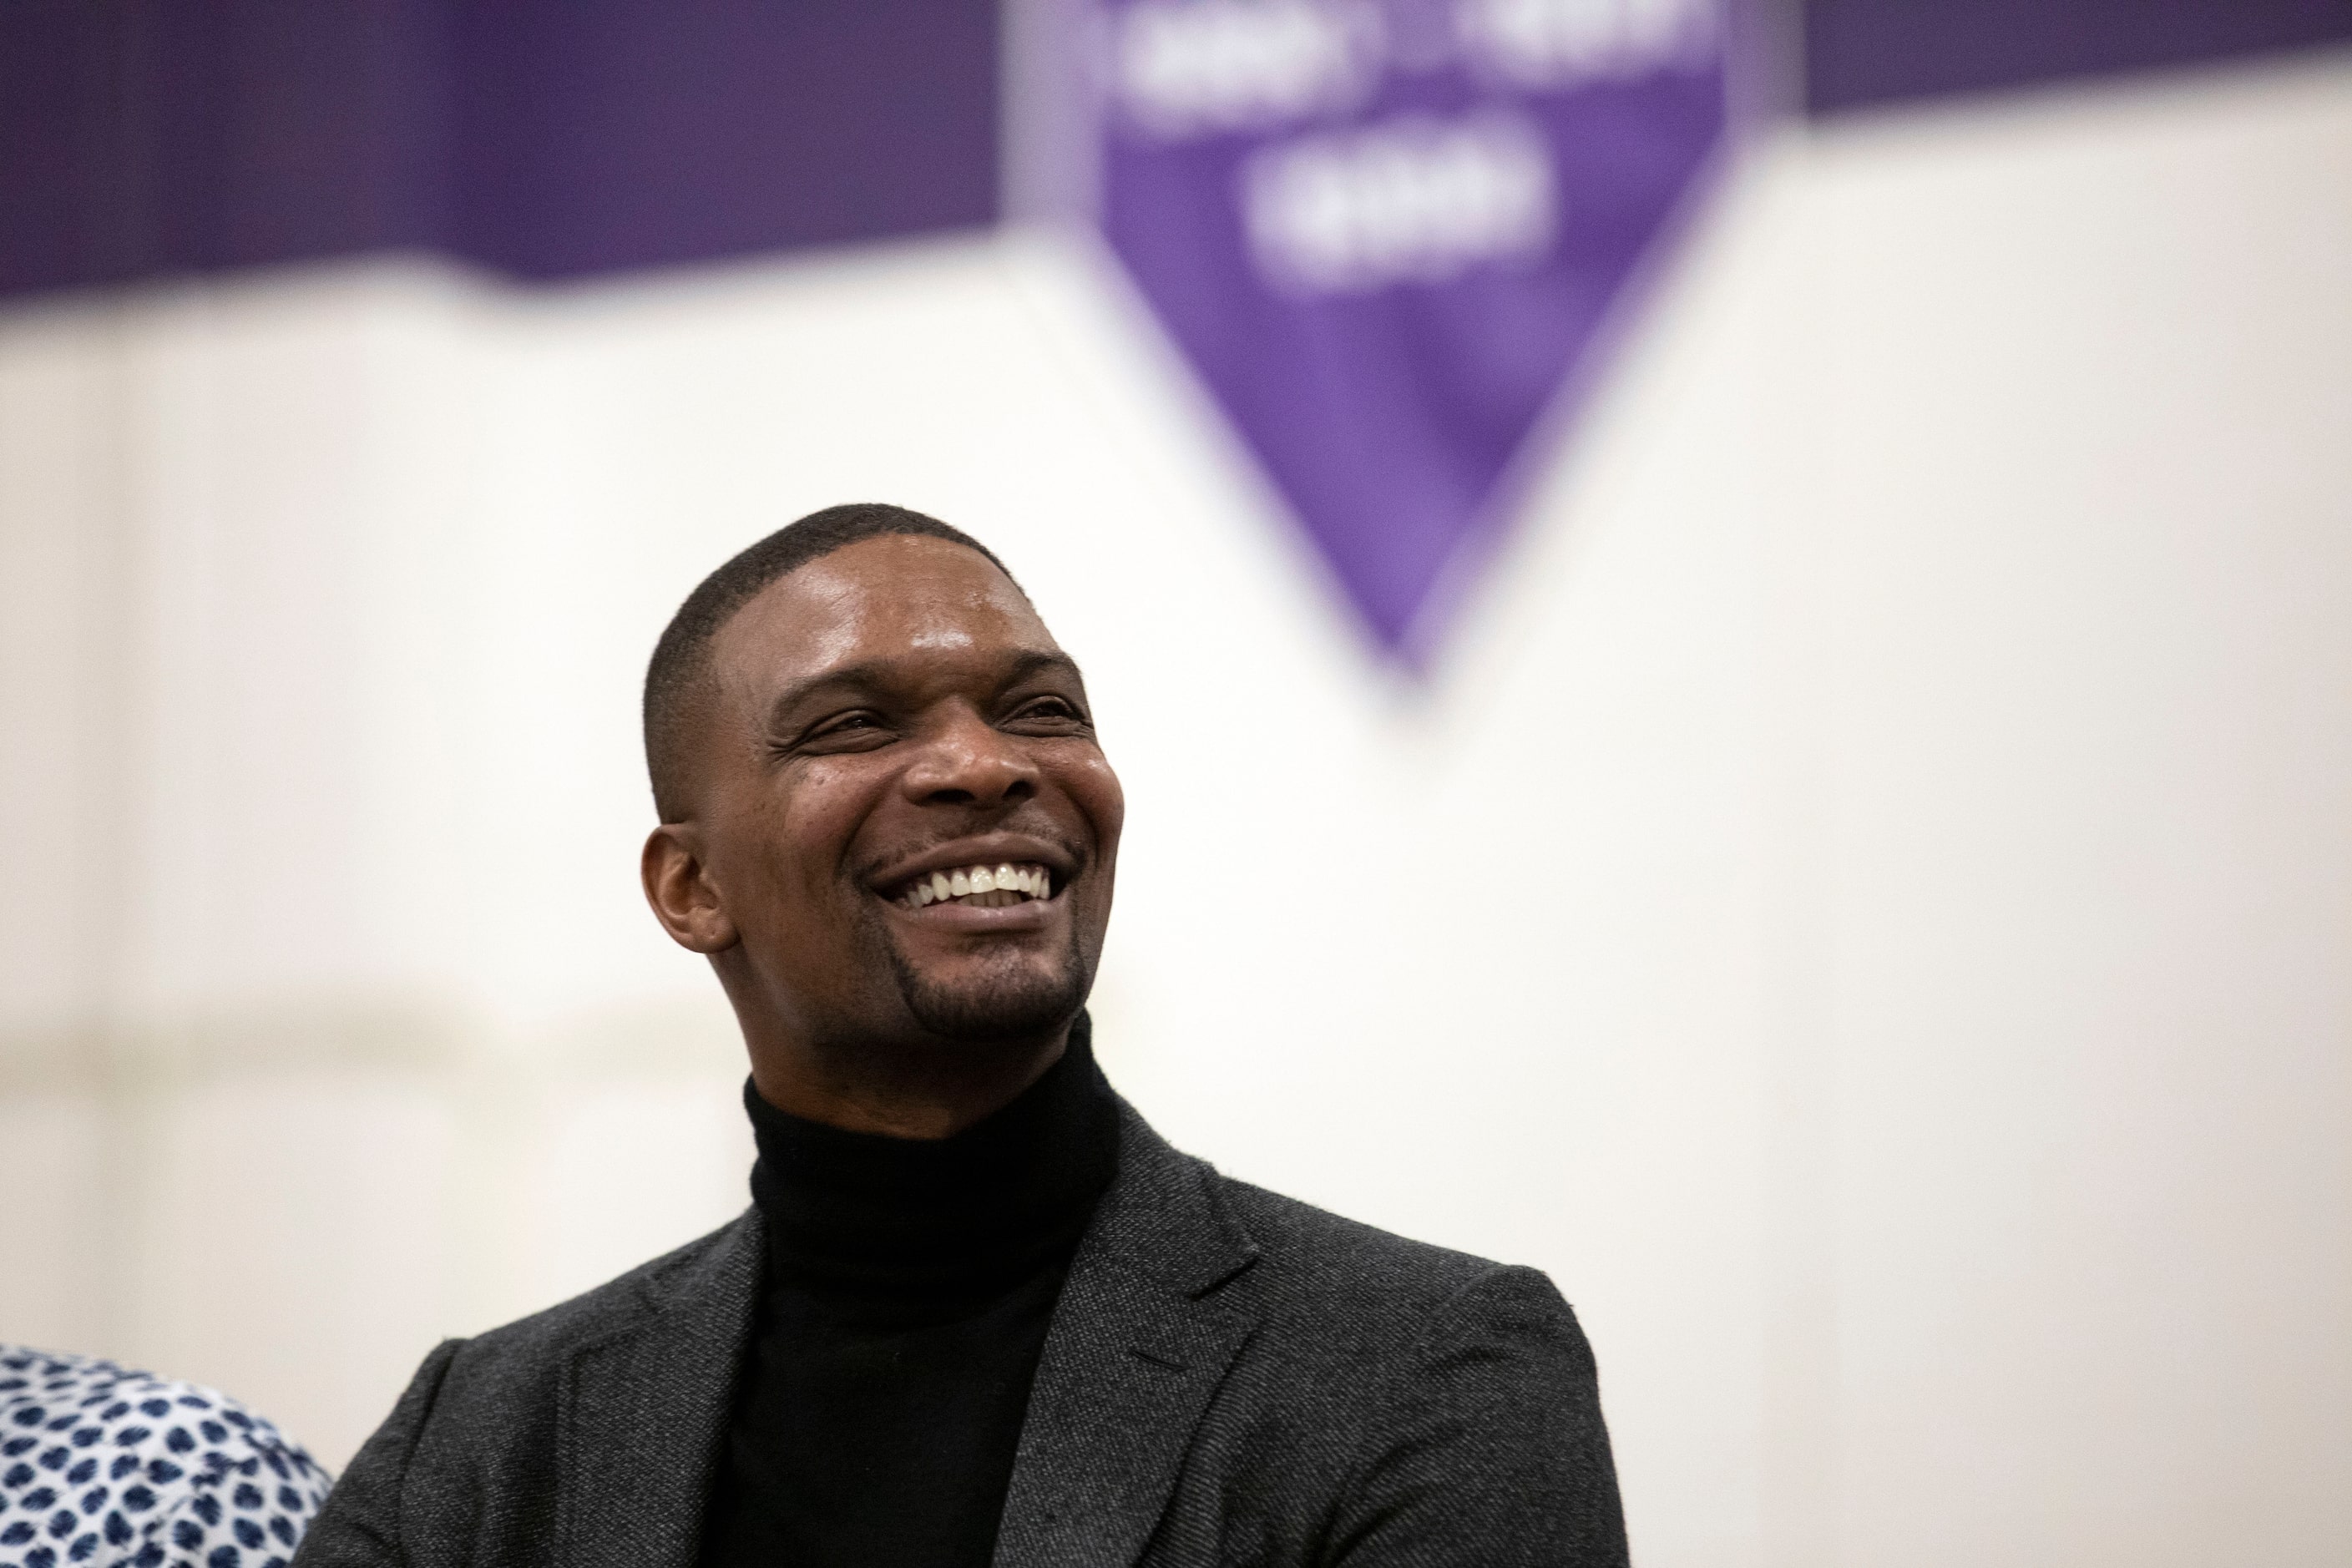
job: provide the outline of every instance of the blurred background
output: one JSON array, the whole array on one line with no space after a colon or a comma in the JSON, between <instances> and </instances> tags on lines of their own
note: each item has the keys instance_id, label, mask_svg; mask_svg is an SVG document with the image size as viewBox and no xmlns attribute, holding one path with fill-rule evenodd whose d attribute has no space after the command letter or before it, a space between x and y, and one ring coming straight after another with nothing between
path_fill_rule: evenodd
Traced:
<instances>
[{"instance_id":1,"label":"blurred background","mask_svg":"<svg viewBox=\"0 0 2352 1568\"><path fill-rule=\"evenodd\" d=\"M1281 464L1282 412L1245 406L1150 247L1119 224L1143 134L1098 67L1146 0L743 4L12 0L0 36L0 1341L101 1352L235 1391L341 1467L433 1342L537 1310L726 1220L746 1201L740 1048L713 981L643 910L636 687L655 635L691 584L740 545L820 505L885 499L944 516L1003 552L1087 672L1131 813L1097 1034L1111 1078L1172 1140L1240 1175L1412 1236L1549 1269L1597 1343L1638 1562L1653 1565L2342 1563L2352 1540L2352 7L2335 0L1832 0L1750 13L1607 74L1717 93L1601 272L1591 323L1538 367L1558 395L1508 416L1509 464L1386 601L1361 568L1394 532L1321 505ZM1264 141L1281 114L1356 124L1373 89L1285 108L1273 27L1358 26L1367 6L1219 0L1223 43L1166 57L1260 116L1195 132ZM1656 36L1661 0L1519 0L1481 34L1553 50ZM1589 204L1568 185L1499 243L1567 246ZM1452 285L1349 277L1353 306ZM1454 390L1387 366L1441 426Z\"/></svg>"}]
</instances>

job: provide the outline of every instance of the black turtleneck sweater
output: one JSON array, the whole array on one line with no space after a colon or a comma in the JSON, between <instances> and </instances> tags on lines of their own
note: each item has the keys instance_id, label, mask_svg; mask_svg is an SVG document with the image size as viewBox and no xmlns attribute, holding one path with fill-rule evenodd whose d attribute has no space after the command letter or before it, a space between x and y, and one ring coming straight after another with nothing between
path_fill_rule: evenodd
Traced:
<instances>
[{"instance_id":1,"label":"black turtleneck sweater","mask_svg":"<svg viewBox=\"0 0 2352 1568\"><path fill-rule=\"evenodd\" d=\"M1063 1058L1013 1102L950 1139L925 1142L845 1131L779 1111L745 1087L759 1152L751 1184L768 1237L764 1284L701 1543L705 1568L845 1568L901 1563L933 1568L985 1568L992 1555L1030 1389L1051 1315L1079 1237L1117 1167L1117 1105L1090 1053L1088 1021L1081 1014Z\"/></svg>"}]
</instances>

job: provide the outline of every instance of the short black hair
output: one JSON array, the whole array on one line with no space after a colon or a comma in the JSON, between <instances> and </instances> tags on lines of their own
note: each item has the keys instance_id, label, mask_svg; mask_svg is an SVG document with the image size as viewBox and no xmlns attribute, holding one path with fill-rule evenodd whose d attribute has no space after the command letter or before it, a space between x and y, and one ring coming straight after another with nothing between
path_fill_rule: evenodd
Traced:
<instances>
[{"instance_id":1,"label":"short black hair","mask_svg":"<svg viewBox=\"0 0 2352 1568\"><path fill-rule=\"evenodd\" d=\"M685 599L656 643L645 680L642 714L646 761L657 811L663 822L681 821L684 752L698 700L707 686L711 639L734 615L771 584L803 565L853 543L890 534L938 538L978 552L1012 581L1012 575L994 553L968 534L930 516L890 504L869 502L833 506L802 517L740 552L706 577Z\"/></svg>"}]
</instances>

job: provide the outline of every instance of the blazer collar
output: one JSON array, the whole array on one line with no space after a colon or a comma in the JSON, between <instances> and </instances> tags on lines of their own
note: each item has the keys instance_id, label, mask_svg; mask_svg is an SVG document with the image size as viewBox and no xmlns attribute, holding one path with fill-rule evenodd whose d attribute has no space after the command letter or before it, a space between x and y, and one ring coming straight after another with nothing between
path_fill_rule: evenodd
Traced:
<instances>
[{"instance_id":1,"label":"blazer collar","mask_svg":"<svg viewBox=\"0 0 2352 1568\"><path fill-rule=\"evenodd\" d=\"M1050 1327L1028 1406L993 1560L1000 1568L1122 1568L1140 1555L1171 1493L1181 1459L1216 1388L1257 1322L1222 1291L1258 1257L1255 1243L1215 1198L1210 1167L1171 1149L1122 1100L1119 1170L1081 1241ZM574 1353L562 1392L559 1561L586 1568L691 1568L760 1290L764 1236L756 1208L720 1231L709 1249L642 1284L643 1315Z\"/></svg>"},{"instance_id":2,"label":"blazer collar","mask_svg":"<svg viewBox=\"0 0 2352 1568\"><path fill-rule=\"evenodd\" d=\"M1175 1152L1122 1101L1120 1168L1076 1254L1046 1339L1026 1415L993 1560L1000 1568L1122 1568L1139 1557L1168 1502L1183 1454L1218 1385L1256 1325L1255 1318L1219 1292L1257 1258L1256 1244L1216 1199L1208 1166Z\"/></svg>"},{"instance_id":3,"label":"blazer collar","mask_svg":"<svg viewBox=\"0 0 2352 1568\"><path fill-rule=\"evenodd\" d=\"M691 1568L756 1306L764 1243L760 1215L752 1208L722 1230L707 1251L640 1284L646 1312L629 1325L575 1352L561 1395L560 1562L586 1568Z\"/></svg>"}]
</instances>

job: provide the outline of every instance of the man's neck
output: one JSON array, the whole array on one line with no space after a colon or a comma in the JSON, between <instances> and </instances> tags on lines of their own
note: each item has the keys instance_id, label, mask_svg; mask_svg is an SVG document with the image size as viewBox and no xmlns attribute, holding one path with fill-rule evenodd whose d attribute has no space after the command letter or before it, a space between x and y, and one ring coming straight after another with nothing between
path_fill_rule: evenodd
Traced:
<instances>
[{"instance_id":1,"label":"man's neck","mask_svg":"<svg viewBox=\"0 0 2352 1568\"><path fill-rule=\"evenodd\" d=\"M951 1137L1012 1102L1047 1071L1066 1051L1071 1026L1065 1025L1050 1035L1031 1040L947 1046L869 1042L824 1049L798 1042L750 1040L752 1077L759 1097L780 1111L845 1131L913 1140L937 1140Z\"/></svg>"}]
</instances>

